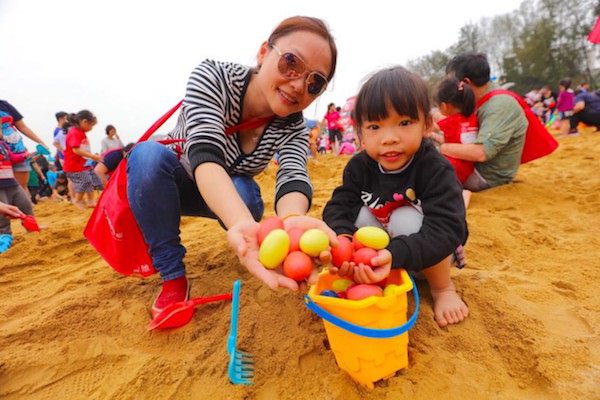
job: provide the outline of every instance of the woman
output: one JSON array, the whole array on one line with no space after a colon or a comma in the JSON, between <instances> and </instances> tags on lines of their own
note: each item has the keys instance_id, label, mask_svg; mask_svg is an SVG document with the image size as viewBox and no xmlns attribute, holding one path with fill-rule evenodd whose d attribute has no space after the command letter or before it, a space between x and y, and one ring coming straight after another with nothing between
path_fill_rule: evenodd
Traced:
<instances>
[{"instance_id":1,"label":"woman","mask_svg":"<svg viewBox=\"0 0 600 400\"><path fill-rule=\"evenodd\" d=\"M275 153L279 153L280 168L277 174L275 208L276 214L284 219L286 227L320 228L328 233L333 244L338 244L334 234L322 221L305 216L311 204L312 188L306 169L308 138L301 111L310 105L325 89L335 72L337 49L327 26L319 19L299 16L286 19L279 24L259 49L255 68L227 62L203 61L191 74L177 125L169 137L175 139L185 139L181 159L171 150L155 142L144 142L134 147L128 161L128 193L131 207L149 248L155 268L160 272L164 284L152 307L153 316L170 304L187 298L189 290L183 259L186 249L180 244L179 227L181 214L217 218L228 231L228 241L237 253L241 263L254 275L272 288L283 287L298 291L298 284L293 280L263 267L258 260L258 247L256 236L264 209L259 187L252 177L264 170Z\"/></svg>"},{"instance_id":2,"label":"woman","mask_svg":"<svg viewBox=\"0 0 600 400\"><path fill-rule=\"evenodd\" d=\"M101 155L111 150L118 149L122 149L124 146L121 140L117 134L116 128L112 125L107 125L105 129L107 136L101 140Z\"/></svg>"}]
</instances>

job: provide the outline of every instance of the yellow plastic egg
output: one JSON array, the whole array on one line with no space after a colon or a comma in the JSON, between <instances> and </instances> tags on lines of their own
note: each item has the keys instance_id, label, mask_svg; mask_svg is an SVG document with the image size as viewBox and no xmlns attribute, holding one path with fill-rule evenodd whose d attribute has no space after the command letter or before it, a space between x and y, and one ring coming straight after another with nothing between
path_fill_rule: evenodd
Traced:
<instances>
[{"instance_id":1,"label":"yellow plastic egg","mask_svg":"<svg viewBox=\"0 0 600 400\"><path fill-rule=\"evenodd\" d=\"M355 236L358 241L365 246L377 250L385 249L388 245L390 240L387 232L380 228L368 226L360 228L356 231Z\"/></svg>"},{"instance_id":2,"label":"yellow plastic egg","mask_svg":"<svg viewBox=\"0 0 600 400\"><path fill-rule=\"evenodd\" d=\"M290 245L290 240L288 235L283 229L274 229L264 239L259 250L259 261L267 268L274 269L281 265L288 254Z\"/></svg>"},{"instance_id":3,"label":"yellow plastic egg","mask_svg":"<svg viewBox=\"0 0 600 400\"><path fill-rule=\"evenodd\" d=\"M300 241L300 249L305 253L313 257L319 256L321 252L327 250L329 246L329 239L326 233L318 229L309 229L301 236Z\"/></svg>"}]
</instances>

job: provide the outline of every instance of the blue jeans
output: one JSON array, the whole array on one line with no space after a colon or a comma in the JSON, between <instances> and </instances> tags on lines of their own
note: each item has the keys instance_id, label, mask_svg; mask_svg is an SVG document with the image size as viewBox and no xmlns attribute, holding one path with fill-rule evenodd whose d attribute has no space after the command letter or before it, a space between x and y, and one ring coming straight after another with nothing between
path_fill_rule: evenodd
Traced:
<instances>
[{"instance_id":1,"label":"blue jeans","mask_svg":"<svg viewBox=\"0 0 600 400\"><path fill-rule=\"evenodd\" d=\"M183 261L186 251L181 242L179 231L181 215L196 216L218 219L201 196L194 180L189 177L174 153L163 145L155 142L144 142L135 146L129 155L127 168L128 182L128 197L131 208L150 251L154 267L159 271L163 280L170 280L185 276L185 266ZM259 187L251 177L238 175L231 177L233 183L242 199L257 222L262 218L264 207Z\"/></svg>"}]
</instances>

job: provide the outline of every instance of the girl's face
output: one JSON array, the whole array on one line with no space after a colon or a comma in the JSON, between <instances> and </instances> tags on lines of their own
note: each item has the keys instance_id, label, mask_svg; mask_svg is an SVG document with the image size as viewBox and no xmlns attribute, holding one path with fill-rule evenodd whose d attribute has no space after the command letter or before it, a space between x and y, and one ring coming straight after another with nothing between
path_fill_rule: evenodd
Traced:
<instances>
[{"instance_id":1,"label":"girl's face","mask_svg":"<svg viewBox=\"0 0 600 400\"><path fill-rule=\"evenodd\" d=\"M80 129L84 132L88 132L91 131L96 124L97 121L95 119L93 120L83 119L79 124Z\"/></svg>"},{"instance_id":2,"label":"girl's face","mask_svg":"<svg viewBox=\"0 0 600 400\"><path fill-rule=\"evenodd\" d=\"M109 129L109 134L107 135L111 138L115 136L116 134L116 129L111 129L110 131Z\"/></svg>"},{"instance_id":3,"label":"girl's face","mask_svg":"<svg viewBox=\"0 0 600 400\"><path fill-rule=\"evenodd\" d=\"M389 171L397 170L405 166L412 158L414 154L418 151L427 128L424 121L424 115L420 111L418 120L413 119L409 116L399 115L392 107L388 107L388 116L386 119L377 121L364 121L361 125L362 142L365 150L369 156L380 164L384 170Z\"/></svg>"},{"instance_id":4,"label":"girl's face","mask_svg":"<svg viewBox=\"0 0 600 400\"><path fill-rule=\"evenodd\" d=\"M315 76L310 76L313 72L327 78L331 68L331 51L327 40L312 32L298 31L279 38L271 45L266 42L261 46L258 56L258 64L260 68L257 78L258 87L266 102L273 113L279 116L286 116L301 111L306 108L322 93L314 94L309 94L307 81L314 82ZM304 63L304 73L293 79L289 79L283 74L287 71L281 71L281 67L292 66L296 68ZM322 77L317 77L317 81L322 81ZM293 66L289 63L293 61Z\"/></svg>"}]
</instances>

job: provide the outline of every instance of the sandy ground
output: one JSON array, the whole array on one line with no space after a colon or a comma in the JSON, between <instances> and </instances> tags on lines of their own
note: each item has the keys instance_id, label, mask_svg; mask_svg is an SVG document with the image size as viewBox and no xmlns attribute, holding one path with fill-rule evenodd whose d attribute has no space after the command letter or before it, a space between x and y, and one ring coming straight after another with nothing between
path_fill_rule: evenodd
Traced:
<instances>
[{"instance_id":1,"label":"sandy ground","mask_svg":"<svg viewBox=\"0 0 600 400\"><path fill-rule=\"evenodd\" d=\"M214 221L184 218L181 235L188 249L186 259L194 296L228 292L235 278L243 280L238 346L255 355L255 385L237 386L228 383L226 341L228 335L230 304L224 303L200 306L191 323L178 330L147 332L148 308L160 285L157 275L147 280L118 276L102 261L81 234L90 212L79 212L69 204L47 201L35 207L39 222L48 228L38 234L28 234L14 221L15 246L0 258L0 397L4 399L376 399L488 398L503 399L600 399L600 260L600 132L564 139L556 154L523 167L513 184L473 196L468 215L471 234L467 247L468 266L454 278L472 313L467 322L441 330L434 322L427 286L419 283L423 300L418 322L410 332L409 367L369 391L354 383L336 364L321 321L304 307L300 296L286 291L272 292L247 273L224 243L224 233ZM316 193L311 214L318 217L333 188L339 183L346 159L326 156L309 163ZM259 177L268 210L272 210L274 167Z\"/></svg>"}]
</instances>

